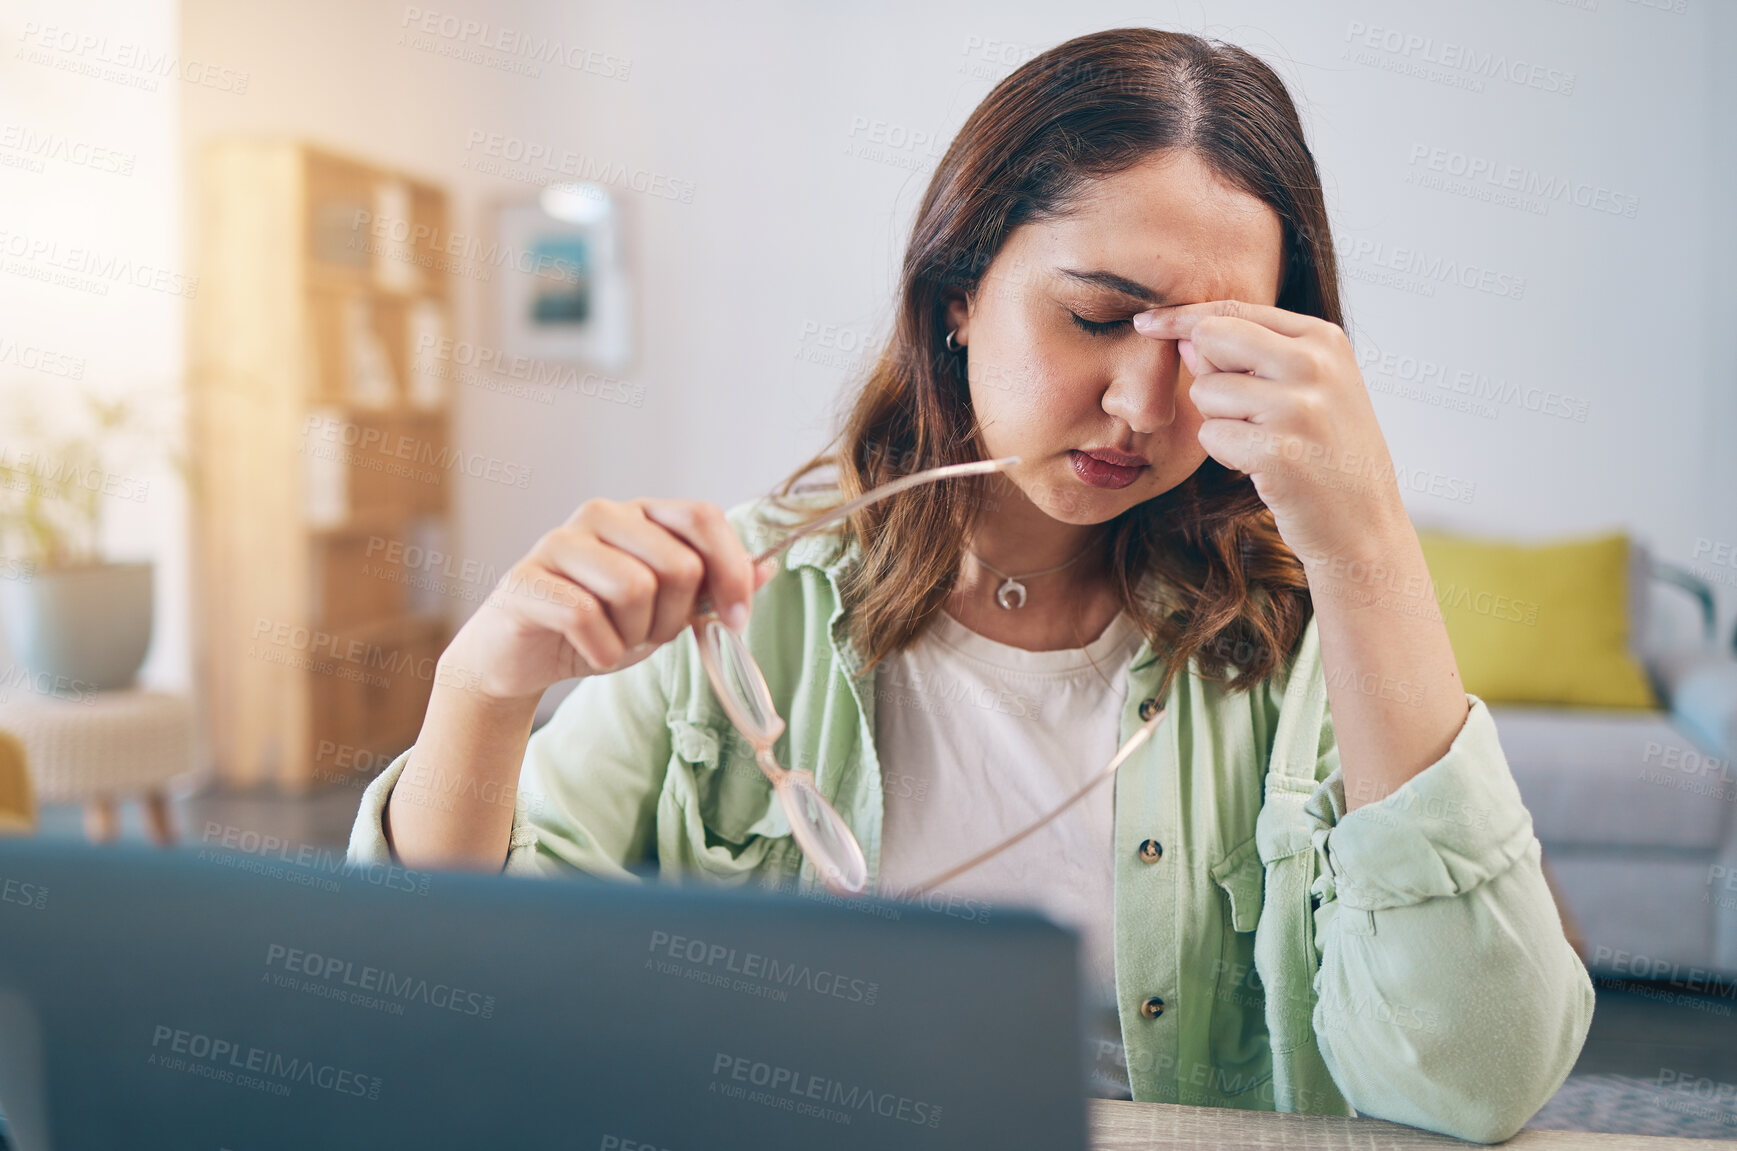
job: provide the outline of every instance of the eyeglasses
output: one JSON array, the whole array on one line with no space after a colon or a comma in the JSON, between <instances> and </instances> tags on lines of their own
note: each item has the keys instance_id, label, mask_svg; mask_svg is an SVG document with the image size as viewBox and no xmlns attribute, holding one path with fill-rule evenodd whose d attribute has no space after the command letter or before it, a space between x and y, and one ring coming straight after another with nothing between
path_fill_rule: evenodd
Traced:
<instances>
[{"instance_id":1,"label":"eyeglasses","mask_svg":"<svg viewBox=\"0 0 1737 1151\"><path fill-rule=\"evenodd\" d=\"M707 598L698 603L693 625L703 666L727 716L752 746L758 765L774 788L798 845L816 869L829 891L837 895L859 895L867 889L869 875L862 849L842 817L820 793L810 771L784 768L776 760L771 749L786 727L774 705L766 680L740 637L720 620ZM1162 707L1135 731L1105 767L1055 809L1011 836L933 878L897 894L918 896L976 867L1034 834L1066 812L1117 770L1130 755L1152 735L1165 713ZM942 466L904 476L877 487L806 524L753 559L755 567L782 552L799 539L883 498L922 484L953 478L1001 471L1021 461L1013 457Z\"/></svg>"}]
</instances>

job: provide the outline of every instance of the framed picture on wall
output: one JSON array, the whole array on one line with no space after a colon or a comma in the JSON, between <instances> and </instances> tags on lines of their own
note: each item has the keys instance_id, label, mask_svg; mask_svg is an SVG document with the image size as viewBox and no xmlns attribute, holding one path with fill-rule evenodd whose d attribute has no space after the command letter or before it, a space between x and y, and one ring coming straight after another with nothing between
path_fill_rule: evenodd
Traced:
<instances>
[{"instance_id":1,"label":"framed picture on wall","mask_svg":"<svg viewBox=\"0 0 1737 1151\"><path fill-rule=\"evenodd\" d=\"M548 186L537 199L502 204L497 218L499 243L491 271L496 282L497 328L501 350L506 356L524 356L550 363L582 363L606 371L622 371L632 359L630 281L624 264L620 207L608 189L592 183Z\"/></svg>"}]
</instances>

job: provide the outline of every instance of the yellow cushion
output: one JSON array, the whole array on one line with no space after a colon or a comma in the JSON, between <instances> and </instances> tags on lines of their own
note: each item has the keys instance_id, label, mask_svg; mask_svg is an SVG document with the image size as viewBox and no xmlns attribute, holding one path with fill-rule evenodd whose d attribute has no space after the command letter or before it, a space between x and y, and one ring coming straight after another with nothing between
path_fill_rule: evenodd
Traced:
<instances>
[{"instance_id":1,"label":"yellow cushion","mask_svg":"<svg viewBox=\"0 0 1737 1151\"><path fill-rule=\"evenodd\" d=\"M25 747L21 740L11 732L0 729L0 834L28 833L34 830L36 816L31 779L28 771Z\"/></svg>"},{"instance_id":2,"label":"yellow cushion","mask_svg":"<svg viewBox=\"0 0 1737 1151\"><path fill-rule=\"evenodd\" d=\"M1614 708L1656 708L1660 705L1644 671L1627 646L1629 551L1627 537L1617 534L1530 546L1420 531L1419 536L1465 689L1488 702L1516 702Z\"/></svg>"}]
</instances>

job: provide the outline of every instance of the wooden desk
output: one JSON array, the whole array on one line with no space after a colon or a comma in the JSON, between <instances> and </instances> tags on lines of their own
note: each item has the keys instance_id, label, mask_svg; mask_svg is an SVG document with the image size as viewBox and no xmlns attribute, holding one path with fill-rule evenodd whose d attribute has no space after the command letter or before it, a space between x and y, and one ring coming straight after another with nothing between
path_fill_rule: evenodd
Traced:
<instances>
[{"instance_id":1,"label":"wooden desk","mask_svg":"<svg viewBox=\"0 0 1737 1151\"><path fill-rule=\"evenodd\" d=\"M1464 1148L1480 1146L1418 1129L1374 1119L1329 1117L1093 1099L1089 1101L1092 1151L1264 1151L1292 1147L1305 1151L1411 1151L1428 1148ZM1619 1151L1698 1151L1737 1147L1735 1140L1668 1138L1525 1129L1501 1147L1535 1151Z\"/></svg>"}]
</instances>

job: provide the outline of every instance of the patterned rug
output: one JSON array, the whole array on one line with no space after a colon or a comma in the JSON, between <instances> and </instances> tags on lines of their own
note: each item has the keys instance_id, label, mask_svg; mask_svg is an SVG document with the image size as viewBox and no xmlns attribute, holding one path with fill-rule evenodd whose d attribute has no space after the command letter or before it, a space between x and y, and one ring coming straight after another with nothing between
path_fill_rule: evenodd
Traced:
<instances>
[{"instance_id":1,"label":"patterned rug","mask_svg":"<svg viewBox=\"0 0 1737 1151\"><path fill-rule=\"evenodd\" d=\"M1704 1079L1664 1084L1652 1079L1600 1074L1569 1077L1562 1088L1526 1126L1534 1128L1623 1134L1737 1139L1737 1085Z\"/></svg>"}]
</instances>

